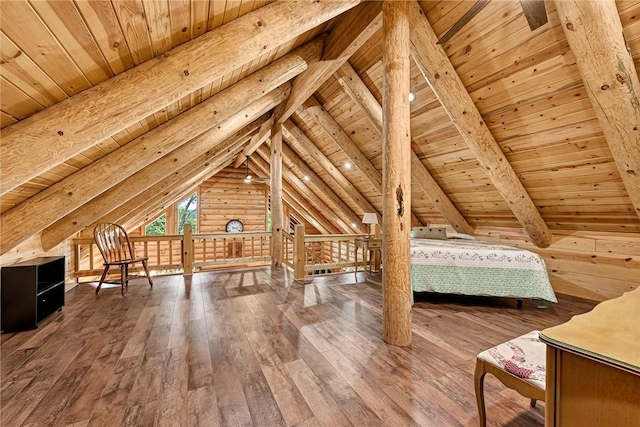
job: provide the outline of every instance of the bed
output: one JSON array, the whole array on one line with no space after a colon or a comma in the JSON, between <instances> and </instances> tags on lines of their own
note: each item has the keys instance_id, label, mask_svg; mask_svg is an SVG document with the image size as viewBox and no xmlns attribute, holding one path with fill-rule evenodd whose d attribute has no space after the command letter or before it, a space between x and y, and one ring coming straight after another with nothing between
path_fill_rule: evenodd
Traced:
<instances>
[{"instance_id":1,"label":"bed","mask_svg":"<svg viewBox=\"0 0 640 427\"><path fill-rule=\"evenodd\" d=\"M442 240L411 238L411 278L413 292L429 292L502 297L510 297L519 299L532 298L537 307L546 307L558 301L551 285L543 259L537 254L522 249L482 241L453 239Z\"/></svg>"}]
</instances>

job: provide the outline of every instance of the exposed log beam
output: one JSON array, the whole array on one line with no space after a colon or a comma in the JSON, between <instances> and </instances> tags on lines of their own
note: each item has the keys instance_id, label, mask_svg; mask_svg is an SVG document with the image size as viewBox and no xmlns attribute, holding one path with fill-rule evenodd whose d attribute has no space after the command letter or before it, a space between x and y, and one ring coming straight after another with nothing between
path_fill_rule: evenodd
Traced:
<instances>
[{"instance_id":1,"label":"exposed log beam","mask_svg":"<svg viewBox=\"0 0 640 427\"><path fill-rule=\"evenodd\" d=\"M351 229L361 233L367 233L367 228L361 222L361 218L335 193L327 183L308 166L305 161L296 154L286 143L283 147L283 154L290 170L296 169L309 178L308 185L313 188L325 198L331 201L336 207L337 211L350 226Z\"/></svg>"},{"instance_id":2,"label":"exposed log beam","mask_svg":"<svg viewBox=\"0 0 640 427\"><path fill-rule=\"evenodd\" d=\"M411 173L409 167L411 156L410 110L408 96L410 88L410 63L408 1L385 0L383 6L384 32L383 41L383 182L383 219L382 236L383 246L382 257L384 268L382 272L383 294L383 318L382 333L384 341L392 345L407 346L411 344L412 330L411 312L412 298L410 267L410 241Z\"/></svg>"},{"instance_id":3,"label":"exposed log beam","mask_svg":"<svg viewBox=\"0 0 640 427\"><path fill-rule=\"evenodd\" d=\"M273 124L271 130L271 146L270 164L271 168L270 179L271 211L271 223L272 227L271 244L271 267L281 267L283 260L282 244L283 242L282 230L284 225L283 216L282 193L282 126L279 124Z\"/></svg>"},{"instance_id":4,"label":"exposed log beam","mask_svg":"<svg viewBox=\"0 0 640 427\"><path fill-rule=\"evenodd\" d=\"M339 18L325 42L325 53L322 60L311 63L308 69L294 80L291 94L288 100L276 110L275 115L276 123L283 124L325 81L332 74L360 48L381 26L381 1L366 1Z\"/></svg>"},{"instance_id":5,"label":"exposed log beam","mask_svg":"<svg viewBox=\"0 0 640 427\"><path fill-rule=\"evenodd\" d=\"M338 234L339 230L331 222L326 219L314 208L312 204L305 200L298 192L294 190L288 182L283 182L283 187L284 201L293 209L298 213L309 223L323 234ZM269 177L269 165L259 155L254 157L252 165L259 173Z\"/></svg>"},{"instance_id":6,"label":"exposed log beam","mask_svg":"<svg viewBox=\"0 0 640 427\"><path fill-rule=\"evenodd\" d=\"M471 7L468 11L464 13L462 17L455 22L451 27L436 43L444 45L456 34L472 19L483 9L489 4L490 0L477 0Z\"/></svg>"},{"instance_id":7,"label":"exposed log beam","mask_svg":"<svg viewBox=\"0 0 640 427\"><path fill-rule=\"evenodd\" d=\"M640 84L633 58L626 45L619 14L614 1L572 1L555 1L563 29L575 58L591 102L636 213L640 218Z\"/></svg>"},{"instance_id":8,"label":"exposed log beam","mask_svg":"<svg viewBox=\"0 0 640 427\"><path fill-rule=\"evenodd\" d=\"M186 142L182 138L178 128L173 127L170 133L165 126L161 126L98 160L2 214L0 218L0 225L3 231L0 243L0 254L4 253L30 236L50 225L129 176ZM278 104L288 93L288 83L282 88L273 90L240 112L226 119L224 128L220 125L221 121L209 118L209 122L217 121L216 128L222 139L232 134ZM184 113L172 120L184 121Z\"/></svg>"},{"instance_id":9,"label":"exposed log beam","mask_svg":"<svg viewBox=\"0 0 640 427\"><path fill-rule=\"evenodd\" d=\"M417 2L410 2L411 51L415 62L443 107L493 183L535 245L539 247L546 247L551 244L552 236L550 230L489 130L473 101L441 46L436 44L437 38L422 10Z\"/></svg>"},{"instance_id":10,"label":"exposed log beam","mask_svg":"<svg viewBox=\"0 0 640 427\"><path fill-rule=\"evenodd\" d=\"M378 216L378 223L382 224L382 217L378 211L350 182L335 166L313 142L290 120L283 124L286 138L295 140L300 147L320 165L323 169L349 196L360 208L364 212L376 213Z\"/></svg>"},{"instance_id":11,"label":"exposed log beam","mask_svg":"<svg viewBox=\"0 0 640 427\"><path fill-rule=\"evenodd\" d=\"M456 231L473 235L473 229L453 204L414 152L411 152L411 164L412 178L429 198L436 208ZM382 108L375 97L348 62L337 71L337 80L354 101L358 105L381 136L383 125Z\"/></svg>"},{"instance_id":12,"label":"exposed log beam","mask_svg":"<svg viewBox=\"0 0 640 427\"><path fill-rule=\"evenodd\" d=\"M321 197L323 196L315 193L300 179L291 171L287 168L283 168L283 178L292 185L292 187L311 203L316 206L319 211L323 213L328 220L335 222L336 226L340 229L342 233L350 234L354 231L339 217L331 217L326 215L334 213L334 209L328 206ZM255 151L267 162L268 162L269 157L264 146Z\"/></svg>"},{"instance_id":13,"label":"exposed log beam","mask_svg":"<svg viewBox=\"0 0 640 427\"><path fill-rule=\"evenodd\" d=\"M241 153L239 153L234 163L234 168L237 168L245 162L247 157L251 155L256 149L266 141L266 139L270 137L271 133L271 128L274 123L272 116L262 124L258 132L254 135L246 146Z\"/></svg>"},{"instance_id":14,"label":"exposed log beam","mask_svg":"<svg viewBox=\"0 0 640 427\"><path fill-rule=\"evenodd\" d=\"M167 52L160 57L143 63L100 84L13 125L2 132L0 168L2 175L0 194L5 193L101 141L200 88L217 78L227 74L282 44L356 6L360 0L350 0L321 2L313 0L283 1L272 3ZM30 168L21 167L25 158L30 160Z\"/></svg>"},{"instance_id":15,"label":"exposed log beam","mask_svg":"<svg viewBox=\"0 0 640 427\"><path fill-rule=\"evenodd\" d=\"M380 192L382 185L382 175L347 134L342 128L317 100L313 95L303 104L306 110L314 120L347 156L350 160L365 176L371 183L376 191ZM421 221L416 216L412 214L412 224L421 225Z\"/></svg>"},{"instance_id":16,"label":"exposed log beam","mask_svg":"<svg viewBox=\"0 0 640 427\"><path fill-rule=\"evenodd\" d=\"M43 230L41 237L42 248L47 251L85 227L93 223L111 209L115 208L139 194L144 193L152 186L167 176L211 161L231 147L245 142L251 133L259 127L261 122L267 122L267 117L263 117L246 126L224 141L220 141L217 128L206 132L160 159L124 180Z\"/></svg>"},{"instance_id":17,"label":"exposed log beam","mask_svg":"<svg viewBox=\"0 0 640 427\"><path fill-rule=\"evenodd\" d=\"M548 18L545 5L545 0L519 0L531 31L535 30L548 22Z\"/></svg>"},{"instance_id":18,"label":"exposed log beam","mask_svg":"<svg viewBox=\"0 0 640 427\"><path fill-rule=\"evenodd\" d=\"M197 164L198 159L192 162L189 168L171 175L152 187L148 192L139 195L125 204L114 210L85 230L91 230L98 224L102 222L113 222L120 223L128 227L136 226L149 220L168 206L179 200L226 167L233 159L242 146L242 140L235 142L225 150L220 152L212 159L204 163Z\"/></svg>"}]
</instances>

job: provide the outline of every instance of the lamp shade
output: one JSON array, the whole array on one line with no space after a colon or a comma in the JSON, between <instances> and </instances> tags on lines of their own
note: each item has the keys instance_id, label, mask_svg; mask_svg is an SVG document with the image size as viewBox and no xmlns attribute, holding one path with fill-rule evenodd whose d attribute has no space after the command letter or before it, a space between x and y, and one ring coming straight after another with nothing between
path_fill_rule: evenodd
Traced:
<instances>
[{"instance_id":1,"label":"lamp shade","mask_svg":"<svg viewBox=\"0 0 640 427\"><path fill-rule=\"evenodd\" d=\"M374 213L365 213L363 217L362 222L364 224L378 224L377 215Z\"/></svg>"}]
</instances>

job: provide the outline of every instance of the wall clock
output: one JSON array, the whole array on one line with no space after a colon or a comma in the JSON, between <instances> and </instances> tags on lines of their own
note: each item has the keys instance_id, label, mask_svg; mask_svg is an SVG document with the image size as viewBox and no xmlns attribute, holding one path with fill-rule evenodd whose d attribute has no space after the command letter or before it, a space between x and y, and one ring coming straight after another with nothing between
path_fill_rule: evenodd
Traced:
<instances>
[{"instance_id":1,"label":"wall clock","mask_svg":"<svg viewBox=\"0 0 640 427\"><path fill-rule=\"evenodd\" d=\"M226 232L231 233L243 232L243 224L240 220L236 219L231 219L233 220L228 221L226 225Z\"/></svg>"}]
</instances>

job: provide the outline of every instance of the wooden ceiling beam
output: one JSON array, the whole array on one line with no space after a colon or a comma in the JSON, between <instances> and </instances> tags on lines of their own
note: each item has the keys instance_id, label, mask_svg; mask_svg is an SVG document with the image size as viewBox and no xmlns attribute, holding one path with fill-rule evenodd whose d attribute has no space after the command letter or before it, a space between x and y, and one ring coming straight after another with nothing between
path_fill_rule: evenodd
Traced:
<instances>
[{"instance_id":1,"label":"wooden ceiling beam","mask_svg":"<svg viewBox=\"0 0 640 427\"><path fill-rule=\"evenodd\" d=\"M315 187L322 196L331 201L342 214L344 219L349 221L348 224L351 224L350 228L360 233L366 233L368 230L366 226L361 223L361 217L356 214L333 190L320 176L316 174L314 170L308 166L304 160L292 149L287 144L283 144L283 153L285 157L285 161L292 172L295 168L304 176L309 178L308 183L311 187Z\"/></svg>"},{"instance_id":2,"label":"wooden ceiling beam","mask_svg":"<svg viewBox=\"0 0 640 427\"><path fill-rule=\"evenodd\" d=\"M412 181L417 184L447 221L456 231L473 235L474 230L450 200L412 149L411 156ZM336 73L336 77L341 85L363 112L382 137L383 121L382 108L375 97L347 61Z\"/></svg>"},{"instance_id":3,"label":"wooden ceiling beam","mask_svg":"<svg viewBox=\"0 0 640 427\"><path fill-rule=\"evenodd\" d=\"M288 100L276 109L275 116L275 122L282 125L315 91L377 31L382 27L381 13L381 1L366 1L341 16L336 23L325 41L323 58L309 64L309 68L294 80L291 94Z\"/></svg>"},{"instance_id":4,"label":"wooden ceiling beam","mask_svg":"<svg viewBox=\"0 0 640 427\"><path fill-rule=\"evenodd\" d=\"M410 7L411 46L412 57L441 104L495 186L535 245L539 247L546 247L551 244L552 234L538 210L485 123L481 115L442 47L437 44L437 38L418 2L411 2Z\"/></svg>"},{"instance_id":5,"label":"wooden ceiling beam","mask_svg":"<svg viewBox=\"0 0 640 427\"><path fill-rule=\"evenodd\" d=\"M322 194L317 194L291 171L289 168L283 167L283 178L291 184L294 189L304 196L307 200L318 208L329 221L334 221L342 233L350 234L354 233L352 229L340 215L336 215L335 217L328 217L327 214L334 213L334 209L325 203ZM265 153L266 149L264 145L255 151L267 162L269 162L269 155Z\"/></svg>"},{"instance_id":6,"label":"wooden ceiling beam","mask_svg":"<svg viewBox=\"0 0 640 427\"><path fill-rule=\"evenodd\" d=\"M198 159L190 163L190 167L185 169L184 173L175 173L156 184L148 191L135 197L95 222L84 230L91 230L101 222L113 222L122 224L129 228L151 220L154 216L162 211L168 206L183 198L185 194L191 192L231 163L233 159L242 146L242 141L236 141L229 149L221 153L214 158L203 163Z\"/></svg>"},{"instance_id":7,"label":"wooden ceiling beam","mask_svg":"<svg viewBox=\"0 0 640 427\"><path fill-rule=\"evenodd\" d=\"M640 84L633 58L626 45L619 14L614 1L567 1L555 1L561 24L574 56L588 95L604 134L636 214L640 217Z\"/></svg>"},{"instance_id":8,"label":"wooden ceiling beam","mask_svg":"<svg viewBox=\"0 0 640 427\"><path fill-rule=\"evenodd\" d=\"M358 5L359 0L348 0L321 2L313 0L286 1L272 3L166 52L162 56L139 65L13 125L2 131L0 144L3 154L0 160L1 175L0 194L4 194L90 147L202 87L219 77L229 74L239 67L252 61L265 53ZM30 159L30 168L22 167L24 159Z\"/></svg>"},{"instance_id":9,"label":"wooden ceiling beam","mask_svg":"<svg viewBox=\"0 0 640 427\"><path fill-rule=\"evenodd\" d=\"M193 167L212 161L231 150L236 153L236 146L241 145L245 142L252 132L269 119L265 115L242 129L223 141L219 141L216 129L208 131L170 153L159 160L142 169L54 223L43 230L41 234L41 242L43 250L47 251L90 224L97 220L110 210L115 208L139 194L149 194L146 190L169 175L184 173Z\"/></svg>"},{"instance_id":10,"label":"wooden ceiling beam","mask_svg":"<svg viewBox=\"0 0 640 427\"><path fill-rule=\"evenodd\" d=\"M271 128L274 123L273 116L272 116L262 124L258 132L253 136L249 142L245 147L241 153L239 153L234 163L234 168L240 167L253 152L269 138L271 134Z\"/></svg>"},{"instance_id":11,"label":"wooden ceiling beam","mask_svg":"<svg viewBox=\"0 0 640 427\"><path fill-rule=\"evenodd\" d=\"M382 186L382 175L368 159L355 143L329 113L324 108L313 95L304 104L305 110L314 120L347 156L350 160L365 176L369 180L376 191L380 194ZM422 223L416 215L412 214L412 225L421 225Z\"/></svg>"},{"instance_id":12,"label":"wooden ceiling beam","mask_svg":"<svg viewBox=\"0 0 640 427\"><path fill-rule=\"evenodd\" d=\"M327 220L309 203L285 181L283 184L284 202L286 203L306 220L310 224L323 234L338 234L339 230L331 222ZM258 173L269 177L269 165L259 156L255 156L255 162L252 162L252 166Z\"/></svg>"},{"instance_id":13,"label":"wooden ceiling beam","mask_svg":"<svg viewBox=\"0 0 640 427\"><path fill-rule=\"evenodd\" d=\"M381 216L377 209L365 198L324 154L307 136L304 132L297 127L290 119L284 123L283 127L287 138L295 140L300 147L319 164L322 169L342 188L364 213L376 213L378 217L378 223L382 224Z\"/></svg>"},{"instance_id":14,"label":"wooden ceiling beam","mask_svg":"<svg viewBox=\"0 0 640 427\"><path fill-rule=\"evenodd\" d=\"M324 234L339 234L340 230L335 226L335 222L329 220L316 209L316 206L313 201L308 200L294 188L286 179L283 183L283 189L285 196L285 200L293 207L298 206L300 209L305 210L312 219L311 224ZM259 151L252 162L252 164L266 176L270 176L270 165L261 156Z\"/></svg>"},{"instance_id":15,"label":"wooden ceiling beam","mask_svg":"<svg viewBox=\"0 0 640 427\"><path fill-rule=\"evenodd\" d=\"M0 226L3 231L0 242L0 255L4 253L32 235L40 231L126 178L140 170L186 142L179 126L169 125L174 121L190 123L190 118L195 114L189 114L192 109L161 126L116 150L5 212L0 217ZM224 120L224 128L216 118L209 117L209 123L216 122L214 129L221 140L229 136L277 105L288 94L289 86L288 82L283 88L277 88L240 111ZM166 131L168 125L172 131Z\"/></svg>"}]
</instances>

